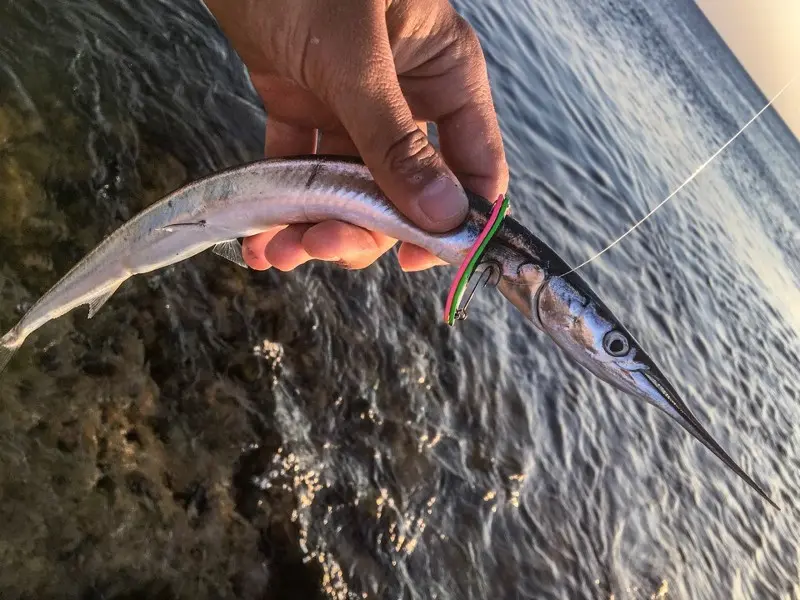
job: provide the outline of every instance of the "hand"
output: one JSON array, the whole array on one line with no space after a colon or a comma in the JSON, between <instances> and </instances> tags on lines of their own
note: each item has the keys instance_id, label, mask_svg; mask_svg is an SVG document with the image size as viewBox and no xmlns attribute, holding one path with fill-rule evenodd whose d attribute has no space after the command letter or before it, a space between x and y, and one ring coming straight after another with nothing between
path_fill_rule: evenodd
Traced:
<instances>
[{"instance_id":1,"label":"hand","mask_svg":"<svg viewBox=\"0 0 800 600\"><path fill-rule=\"evenodd\" d=\"M469 209L461 184L492 201L507 189L508 171L490 91L483 54L473 29L443 0L205 0L245 64L267 110L266 156L286 156L317 153L360 156L385 194L409 219L430 232L443 232L460 225ZM243 255L251 268L289 270L312 259L336 261L351 268L367 267L397 242L387 236L338 221L280 227L245 239ZM443 263L421 248L402 243L398 256L402 268L411 272ZM441 155L427 139L427 122L437 124Z\"/></svg>"}]
</instances>

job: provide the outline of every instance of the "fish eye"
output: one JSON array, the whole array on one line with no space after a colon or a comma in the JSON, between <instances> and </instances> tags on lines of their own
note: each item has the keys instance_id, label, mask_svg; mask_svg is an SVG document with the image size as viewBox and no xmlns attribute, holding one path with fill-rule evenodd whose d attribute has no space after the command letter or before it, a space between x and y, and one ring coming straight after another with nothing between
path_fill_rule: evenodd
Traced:
<instances>
[{"instance_id":1,"label":"fish eye","mask_svg":"<svg viewBox=\"0 0 800 600\"><path fill-rule=\"evenodd\" d=\"M608 354L614 357L620 357L626 355L630 348L629 342L625 335L617 331L611 330L604 336L603 343L604 348Z\"/></svg>"}]
</instances>

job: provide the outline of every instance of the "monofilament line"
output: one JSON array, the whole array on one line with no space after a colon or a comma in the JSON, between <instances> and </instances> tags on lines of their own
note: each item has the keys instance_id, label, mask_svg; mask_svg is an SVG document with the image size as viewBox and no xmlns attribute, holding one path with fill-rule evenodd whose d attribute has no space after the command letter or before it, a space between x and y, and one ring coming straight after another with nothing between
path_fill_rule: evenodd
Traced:
<instances>
[{"instance_id":1,"label":"monofilament line","mask_svg":"<svg viewBox=\"0 0 800 600\"><path fill-rule=\"evenodd\" d=\"M800 73L798 73L752 118L731 138L722 146L705 162L684 182L668 196L645 215L642 219L637 222L624 233L610 244L599 252L565 274L566 275L580 269L596 259L615 246L627 236L635 230L648 219L665 204L673 198L684 188L690 183L707 167L753 123L780 98L787 89L800 77Z\"/></svg>"}]
</instances>

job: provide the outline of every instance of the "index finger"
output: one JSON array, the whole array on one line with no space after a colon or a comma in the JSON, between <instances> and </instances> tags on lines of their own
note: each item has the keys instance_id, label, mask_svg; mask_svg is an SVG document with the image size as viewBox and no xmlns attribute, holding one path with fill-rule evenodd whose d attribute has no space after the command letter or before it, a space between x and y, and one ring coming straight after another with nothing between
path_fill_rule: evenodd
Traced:
<instances>
[{"instance_id":1,"label":"index finger","mask_svg":"<svg viewBox=\"0 0 800 600\"><path fill-rule=\"evenodd\" d=\"M492 201L507 190L509 175L501 134L491 92L485 58L478 37L467 21L453 11L449 34L453 40L441 53L416 69L403 82L403 87L408 90L413 111L437 124L442 156L447 164L466 188Z\"/></svg>"}]
</instances>

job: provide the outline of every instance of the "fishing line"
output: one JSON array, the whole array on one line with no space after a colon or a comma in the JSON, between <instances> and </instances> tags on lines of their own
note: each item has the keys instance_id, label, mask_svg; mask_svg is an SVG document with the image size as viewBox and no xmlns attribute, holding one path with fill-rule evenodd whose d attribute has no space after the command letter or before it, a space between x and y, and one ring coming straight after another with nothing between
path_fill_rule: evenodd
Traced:
<instances>
[{"instance_id":1,"label":"fishing line","mask_svg":"<svg viewBox=\"0 0 800 600\"><path fill-rule=\"evenodd\" d=\"M798 73L753 117L731 138L722 146L705 162L685 181L668 196L663 200L618 238L599 252L576 267L575 267L563 275L567 275L583 267L596 259L615 246L647 220L658 210L665 204L673 198L699 175L704 170L753 123L780 98L787 89L800 77L800 73Z\"/></svg>"}]
</instances>

